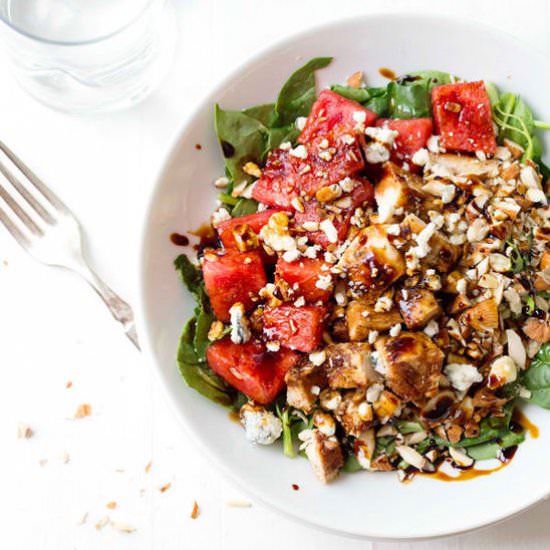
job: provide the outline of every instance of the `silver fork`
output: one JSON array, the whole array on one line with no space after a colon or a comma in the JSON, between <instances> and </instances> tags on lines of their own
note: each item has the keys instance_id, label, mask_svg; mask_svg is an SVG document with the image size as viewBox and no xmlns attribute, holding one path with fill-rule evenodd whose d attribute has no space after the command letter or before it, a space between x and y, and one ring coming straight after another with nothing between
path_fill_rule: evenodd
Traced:
<instances>
[{"instance_id":1,"label":"silver fork","mask_svg":"<svg viewBox=\"0 0 550 550\"><path fill-rule=\"evenodd\" d=\"M0 221L23 248L35 259L47 265L65 268L77 273L87 281L102 299L115 319L121 323L128 338L139 348L132 308L101 280L87 264L82 251L81 227L75 217L65 205L5 144L0 141L0 149L17 169L20 176L14 175L14 171L9 169L4 162L0 159L0 171L11 185L11 191L0 181L0 197L8 208L6 210L0 206Z\"/></svg>"}]
</instances>

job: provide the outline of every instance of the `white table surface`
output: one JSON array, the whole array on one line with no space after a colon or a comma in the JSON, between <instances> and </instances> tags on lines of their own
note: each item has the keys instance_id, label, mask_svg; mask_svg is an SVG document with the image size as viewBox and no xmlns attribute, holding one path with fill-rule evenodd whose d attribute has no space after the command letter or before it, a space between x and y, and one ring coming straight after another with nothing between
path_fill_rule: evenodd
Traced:
<instances>
[{"instance_id":1,"label":"white table surface","mask_svg":"<svg viewBox=\"0 0 550 550\"><path fill-rule=\"evenodd\" d=\"M75 276L35 264L0 229L0 437L0 548L8 550L122 549L250 549L351 550L373 548L456 549L460 548L539 549L550 547L550 501L542 504L519 517L480 532L448 540L394 545L339 538L303 527L253 503L250 508L227 507L227 499L249 499L224 479L192 447L168 409L152 369L122 335L96 296ZM45 109L22 92L5 71L0 74L1 135L63 198L78 215L85 228L90 259L102 276L131 302L136 293L136 248L145 201L158 169L175 134L204 92L249 55L271 42L313 24L361 13L406 9L463 14L494 24L527 40L550 55L550 5L547 0L375 1L345 0L178 0L175 7L180 35L176 61L160 91L132 111L90 118L68 116ZM134 534L121 533L109 526L99 530L94 525L104 517L136 527ZM92 404L92 416L81 420L70 420L80 403ZM19 423L31 425L35 435L29 439L15 438ZM189 519L194 499L201 506L198 520ZM119 503L115 511L105 508L110 500ZM158 489L169 482L171 488L163 493ZM461 513L448 502L449 513ZM153 461L149 474L144 471L148 461Z\"/></svg>"}]
</instances>

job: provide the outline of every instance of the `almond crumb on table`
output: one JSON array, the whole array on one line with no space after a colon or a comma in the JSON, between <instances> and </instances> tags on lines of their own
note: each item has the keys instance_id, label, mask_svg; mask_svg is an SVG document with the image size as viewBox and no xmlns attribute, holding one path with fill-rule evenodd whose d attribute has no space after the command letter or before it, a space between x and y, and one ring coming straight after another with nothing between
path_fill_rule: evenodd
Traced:
<instances>
[{"instance_id":1,"label":"almond crumb on table","mask_svg":"<svg viewBox=\"0 0 550 550\"><path fill-rule=\"evenodd\" d=\"M27 439L31 438L34 434L34 432L31 427L26 424L22 423L18 426L17 434L17 438L20 439Z\"/></svg>"},{"instance_id":2,"label":"almond crumb on table","mask_svg":"<svg viewBox=\"0 0 550 550\"><path fill-rule=\"evenodd\" d=\"M92 408L90 404L82 404L77 407L74 417L74 419L80 419L91 415L92 413Z\"/></svg>"},{"instance_id":3,"label":"almond crumb on table","mask_svg":"<svg viewBox=\"0 0 550 550\"><path fill-rule=\"evenodd\" d=\"M162 494L171 488L171 482L169 482L159 488L159 490Z\"/></svg>"},{"instance_id":4,"label":"almond crumb on table","mask_svg":"<svg viewBox=\"0 0 550 550\"><path fill-rule=\"evenodd\" d=\"M200 514L200 509L198 505L197 501L194 501L191 513L190 515L191 519L197 519L197 518Z\"/></svg>"}]
</instances>

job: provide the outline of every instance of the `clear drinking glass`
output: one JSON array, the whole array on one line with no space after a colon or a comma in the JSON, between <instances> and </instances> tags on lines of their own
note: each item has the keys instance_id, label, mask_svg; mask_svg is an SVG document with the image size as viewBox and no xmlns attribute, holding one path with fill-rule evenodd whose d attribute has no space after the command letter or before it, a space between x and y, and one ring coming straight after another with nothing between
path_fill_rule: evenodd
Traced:
<instances>
[{"instance_id":1,"label":"clear drinking glass","mask_svg":"<svg viewBox=\"0 0 550 550\"><path fill-rule=\"evenodd\" d=\"M0 0L0 28L16 77L24 89L44 104L63 111L90 112L110 110L132 106L148 95L160 82L171 64L175 43L175 24L169 0Z\"/></svg>"}]
</instances>

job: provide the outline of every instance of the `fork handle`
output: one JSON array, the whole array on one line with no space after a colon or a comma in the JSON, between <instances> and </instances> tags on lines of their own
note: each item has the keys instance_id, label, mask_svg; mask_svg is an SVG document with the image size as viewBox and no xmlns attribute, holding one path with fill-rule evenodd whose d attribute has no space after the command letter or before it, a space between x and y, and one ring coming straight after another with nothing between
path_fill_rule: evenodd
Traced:
<instances>
[{"instance_id":1,"label":"fork handle","mask_svg":"<svg viewBox=\"0 0 550 550\"><path fill-rule=\"evenodd\" d=\"M129 304L125 301L100 279L95 272L86 265L77 270L79 274L83 276L101 298L115 319L122 325L126 335L136 347L139 351L140 349L135 323L133 310Z\"/></svg>"}]
</instances>

